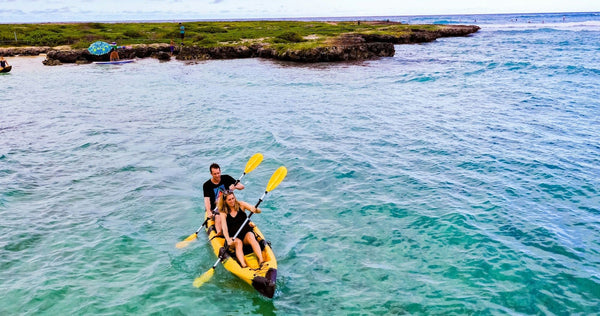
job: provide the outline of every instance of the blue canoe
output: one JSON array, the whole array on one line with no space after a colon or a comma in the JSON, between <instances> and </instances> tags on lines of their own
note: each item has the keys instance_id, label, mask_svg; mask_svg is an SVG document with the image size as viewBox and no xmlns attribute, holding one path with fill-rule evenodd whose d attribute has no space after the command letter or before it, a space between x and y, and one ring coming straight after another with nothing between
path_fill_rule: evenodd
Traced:
<instances>
[{"instance_id":1,"label":"blue canoe","mask_svg":"<svg viewBox=\"0 0 600 316\"><path fill-rule=\"evenodd\" d=\"M117 61L100 62L93 62L96 64L122 64L134 62L134 60L119 60Z\"/></svg>"}]
</instances>

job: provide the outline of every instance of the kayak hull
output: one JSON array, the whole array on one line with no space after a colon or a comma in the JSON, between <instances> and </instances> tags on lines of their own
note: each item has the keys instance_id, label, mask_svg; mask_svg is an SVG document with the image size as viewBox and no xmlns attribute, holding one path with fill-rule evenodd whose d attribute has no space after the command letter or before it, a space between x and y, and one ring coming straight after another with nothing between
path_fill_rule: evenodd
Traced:
<instances>
[{"instance_id":1,"label":"kayak hull","mask_svg":"<svg viewBox=\"0 0 600 316\"><path fill-rule=\"evenodd\" d=\"M134 62L134 60L120 60L116 61L100 62L93 62L96 64L102 64L106 65L113 64L124 64Z\"/></svg>"},{"instance_id":2,"label":"kayak hull","mask_svg":"<svg viewBox=\"0 0 600 316\"><path fill-rule=\"evenodd\" d=\"M277 267L277 261L269 242L265 238L259 228L255 226L253 230L262 249L263 262L263 267L259 267L257 258L249 246L244 246L245 260L248 266L243 269L236 259L235 254L231 253L225 249L225 239L220 236L216 236L216 232L214 228L214 220L208 219L205 231L209 239L214 252L216 256L222 255L224 259L222 261L224 268L242 280L255 288L258 292L267 297L272 298L274 295L276 287Z\"/></svg>"},{"instance_id":3,"label":"kayak hull","mask_svg":"<svg viewBox=\"0 0 600 316\"><path fill-rule=\"evenodd\" d=\"M5 67L0 69L0 73L7 73L11 71L12 67L13 66L7 66Z\"/></svg>"}]
</instances>

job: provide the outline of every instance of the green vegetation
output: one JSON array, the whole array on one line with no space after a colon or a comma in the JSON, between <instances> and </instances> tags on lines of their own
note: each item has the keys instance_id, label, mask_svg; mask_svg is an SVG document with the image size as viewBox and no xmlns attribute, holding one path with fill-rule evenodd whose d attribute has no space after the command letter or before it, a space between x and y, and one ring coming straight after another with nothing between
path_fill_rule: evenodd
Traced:
<instances>
[{"instance_id":1,"label":"green vegetation","mask_svg":"<svg viewBox=\"0 0 600 316\"><path fill-rule=\"evenodd\" d=\"M295 32L285 32L275 37L274 42L279 43L297 43L307 41L301 35Z\"/></svg>"},{"instance_id":2,"label":"green vegetation","mask_svg":"<svg viewBox=\"0 0 600 316\"><path fill-rule=\"evenodd\" d=\"M183 23L186 29L184 44L207 47L229 45L250 45L256 43L272 44L278 47L287 45L291 47L313 47L329 43L331 38L346 33L369 33L398 36L417 30L434 30L441 26L429 25L409 25L380 22L317 22L286 21L223 21L219 22L189 22ZM86 48L93 42L99 40L110 42L116 41L120 45L142 44L180 42L178 23L71 23L67 24L51 23L49 24L0 24L0 47L23 46L55 46L68 45L74 48Z\"/></svg>"}]
</instances>

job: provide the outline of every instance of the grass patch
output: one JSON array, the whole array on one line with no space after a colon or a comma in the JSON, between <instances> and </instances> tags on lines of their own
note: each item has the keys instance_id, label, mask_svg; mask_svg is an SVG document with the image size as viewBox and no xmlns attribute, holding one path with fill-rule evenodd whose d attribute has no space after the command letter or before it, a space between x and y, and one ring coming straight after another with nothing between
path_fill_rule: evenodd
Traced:
<instances>
[{"instance_id":1,"label":"grass patch","mask_svg":"<svg viewBox=\"0 0 600 316\"><path fill-rule=\"evenodd\" d=\"M307 41L301 35L296 32L285 32L281 34L276 36L273 41L276 43L297 43Z\"/></svg>"},{"instance_id":2,"label":"grass patch","mask_svg":"<svg viewBox=\"0 0 600 316\"><path fill-rule=\"evenodd\" d=\"M261 42L290 48L323 45L328 39L344 33L367 33L398 36L400 34L423 31L433 31L442 27L438 25L412 25L381 23L329 22L279 21L221 21L217 22L189 22L183 23L186 29L184 44L210 47L225 43L229 45L244 45L249 42ZM74 23L62 24L58 23L42 24L0 24L0 46L49 46L70 45L74 48L83 48L98 40L109 42L115 41L120 45L163 43L169 43L172 38L177 44L181 41L179 35L179 25L175 23ZM305 40L308 35L319 40Z\"/></svg>"}]
</instances>

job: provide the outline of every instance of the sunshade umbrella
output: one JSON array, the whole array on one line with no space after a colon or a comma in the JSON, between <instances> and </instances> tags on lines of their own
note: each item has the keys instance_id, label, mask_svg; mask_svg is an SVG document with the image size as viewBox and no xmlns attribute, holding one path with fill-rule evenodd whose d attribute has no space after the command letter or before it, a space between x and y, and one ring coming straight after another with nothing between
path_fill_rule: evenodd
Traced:
<instances>
[{"instance_id":1,"label":"sunshade umbrella","mask_svg":"<svg viewBox=\"0 0 600 316\"><path fill-rule=\"evenodd\" d=\"M96 41L89 46L88 49L89 52L94 55L102 55L110 52L112 48L112 46L108 43L101 41Z\"/></svg>"}]
</instances>

